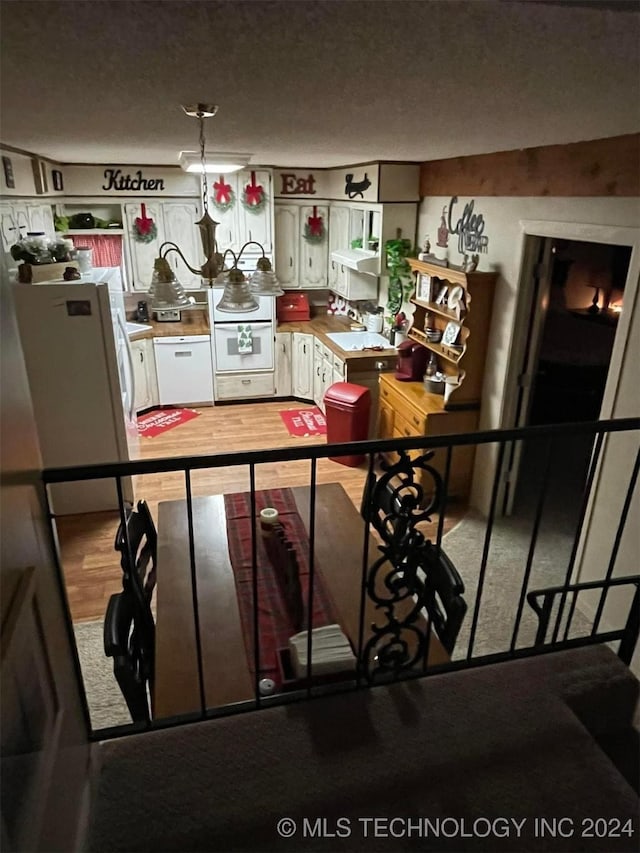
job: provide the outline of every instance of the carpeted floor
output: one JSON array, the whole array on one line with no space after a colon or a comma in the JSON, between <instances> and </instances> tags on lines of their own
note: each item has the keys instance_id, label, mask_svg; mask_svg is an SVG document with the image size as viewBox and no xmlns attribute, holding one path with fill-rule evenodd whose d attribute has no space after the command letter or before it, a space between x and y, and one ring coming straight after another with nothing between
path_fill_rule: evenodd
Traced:
<instances>
[{"instance_id":1,"label":"carpeted floor","mask_svg":"<svg viewBox=\"0 0 640 853\"><path fill-rule=\"evenodd\" d=\"M106 727L131 723L131 718L113 673L113 661L105 657L103 641L103 621L98 621L75 623L74 629L78 651L89 707L92 727L95 730Z\"/></svg>"},{"instance_id":2,"label":"carpeted floor","mask_svg":"<svg viewBox=\"0 0 640 853\"><path fill-rule=\"evenodd\" d=\"M505 651L510 647L520 593L525 571L531 535L531 522L524 518L513 519L501 518L494 525L489 549L478 623L473 649L474 656ZM443 547L458 570L465 584L465 598L468 608L454 651L454 660L466 657L477 593L487 521L479 514L471 512L443 540ZM572 546L572 536L556 525L552 527L542 525L535 551L527 590L563 584ZM525 603L516 647L530 646L534 640L538 621L529 605ZM592 626L576 608L571 624L570 637L582 636Z\"/></svg>"}]
</instances>

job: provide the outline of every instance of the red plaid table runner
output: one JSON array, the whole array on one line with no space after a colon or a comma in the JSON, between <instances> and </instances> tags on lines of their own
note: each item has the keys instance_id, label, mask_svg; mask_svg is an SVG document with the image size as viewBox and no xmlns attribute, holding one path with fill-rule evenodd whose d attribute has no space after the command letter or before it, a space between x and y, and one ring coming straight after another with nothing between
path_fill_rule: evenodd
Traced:
<instances>
[{"instance_id":1,"label":"red plaid table runner","mask_svg":"<svg viewBox=\"0 0 640 853\"><path fill-rule=\"evenodd\" d=\"M258 621L260 656L260 678L271 678L279 685L281 680L277 659L277 649L288 646L288 639L295 631L290 619L281 588L265 549L257 520L256 522L257 556ZM224 494L230 560L234 574L243 633L250 672L254 673L253 588L250 492ZM256 491L256 518L264 507L277 508L287 539L293 544L298 561L300 582L305 608L308 600L309 577L307 532L299 515L291 488ZM316 563L314 574L313 615L311 622L313 628L337 622L335 607Z\"/></svg>"}]
</instances>

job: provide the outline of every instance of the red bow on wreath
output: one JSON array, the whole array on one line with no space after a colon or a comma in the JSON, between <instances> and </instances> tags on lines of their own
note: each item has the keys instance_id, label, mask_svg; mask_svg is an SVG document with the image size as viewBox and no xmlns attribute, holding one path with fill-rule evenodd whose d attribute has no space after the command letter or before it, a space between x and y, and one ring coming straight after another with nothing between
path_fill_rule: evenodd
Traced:
<instances>
[{"instance_id":1,"label":"red bow on wreath","mask_svg":"<svg viewBox=\"0 0 640 853\"><path fill-rule=\"evenodd\" d=\"M141 217L137 217L135 220L135 225L137 230L140 235L144 236L149 234L154 224L154 222L152 218L147 217L146 212L146 207L143 202L141 205Z\"/></svg>"},{"instance_id":2,"label":"red bow on wreath","mask_svg":"<svg viewBox=\"0 0 640 853\"><path fill-rule=\"evenodd\" d=\"M214 182L214 193L215 201L219 204L229 204L231 201L231 196L232 188L230 184L226 183L223 176L221 174L219 181Z\"/></svg>"},{"instance_id":3,"label":"red bow on wreath","mask_svg":"<svg viewBox=\"0 0 640 853\"><path fill-rule=\"evenodd\" d=\"M262 203L264 194L264 189L261 185L256 183L255 171L251 171L251 182L245 186L244 190L246 203L250 206L257 206Z\"/></svg>"},{"instance_id":4,"label":"red bow on wreath","mask_svg":"<svg viewBox=\"0 0 640 853\"><path fill-rule=\"evenodd\" d=\"M322 217L317 215L317 208L315 205L313 208L313 215L308 217L307 221L309 228L309 232L311 236L316 236L320 237L323 233L323 221Z\"/></svg>"}]
</instances>

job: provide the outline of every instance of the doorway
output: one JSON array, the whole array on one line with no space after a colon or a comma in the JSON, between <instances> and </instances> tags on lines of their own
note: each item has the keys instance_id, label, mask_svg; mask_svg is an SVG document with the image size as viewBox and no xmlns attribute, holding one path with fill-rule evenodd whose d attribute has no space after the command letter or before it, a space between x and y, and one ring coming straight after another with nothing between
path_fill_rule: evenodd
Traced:
<instances>
[{"instance_id":1,"label":"doorway","mask_svg":"<svg viewBox=\"0 0 640 853\"><path fill-rule=\"evenodd\" d=\"M624 309L624 293L632 249L627 246L552 237L528 237L531 252L535 254L528 306L527 332L519 374L515 422L517 426L596 421L599 417L610 365L618 323ZM586 479L593 441L588 438L554 442L554 452L549 471L548 497L550 513L571 523L579 510L582 491ZM532 441L511 446L503 509L508 515L525 516L532 514L542 481L546 441Z\"/></svg>"}]
</instances>

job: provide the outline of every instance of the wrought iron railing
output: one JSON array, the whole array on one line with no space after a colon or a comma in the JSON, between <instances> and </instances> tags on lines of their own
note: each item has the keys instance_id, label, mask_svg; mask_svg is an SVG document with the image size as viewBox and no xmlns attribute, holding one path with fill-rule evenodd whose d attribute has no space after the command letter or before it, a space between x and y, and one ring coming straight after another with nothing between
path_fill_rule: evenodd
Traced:
<instances>
[{"instance_id":1,"label":"wrought iron railing","mask_svg":"<svg viewBox=\"0 0 640 853\"><path fill-rule=\"evenodd\" d=\"M311 697L332 690L360 689L399 679L419 677L595 643L617 644L616 654L629 665L639 633L640 575L618 576L616 564L637 483L640 460L640 419L633 418L586 424L567 424L457 435L362 442L159 459L45 470L42 478L45 486L66 482L114 478L118 490L120 519L126 532L127 508L123 500L122 478L137 475L183 472L188 526L190 571L201 706L193 713L93 731L77 653L76 664L90 736L99 739L169 726ZM192 475L194 471L242 466L248 468L251 515L256 519L256 468L269 463L309 461L308 588L305 612L312 615L318 568L315 564L317 461L362 453L368 461L363 465L362 546L358 632L352 639L357 665L352 678L328 686L316 683L312 669L312 631L307 638L307 675L304 689L267 696L262 695L260 684L261 649L258 618L257 532L252 524L253 652L253 698L222 707L208 708L205 692L194 531ZM526 557L517 594L511 602L512 628L502 648L477 649L482 613L494 603L495 595L487 581L492 540L499 515L498 503L506 450L516 442L535 443L542 448L541 478L532 506ZM480 565L470 607L465 569L451 559L443 533L450 502L449 481L457 447L495 447L489 505L478 550ZM533 565L548 497L554 447L582 436L590 445L588 466L571 534L569 552L561 571L562 582L532 589ZM578 557L586 542L585 519L599 506L596 485L605 470L604 449L620 434L633 439L634 458L627 457L626 471L618 477L621 510L602 577L580 582L575 576ZM612 592L625 593L625 623L614 628L603 624L606 604ZM590 624L573 637L580 594L599 595ZM64 570L57 545L55 514L48 503L62 595L66 601ZM523 642L520 630L525 613L538 622L534 638ZM437 641L451 657L448 661L431 664L430 648ZM366 610L371 601L382 620L367 626ZM371 536L377 547L377 557L372 563L368 557ZM68 633L74 643L71 615L67 606ZM468 632L463 645L459 633L461 626ZM434 454L437 448L441 459L436 466ZM336 481L341 470L336 464Z\"/></svg>"}]
</instances>

